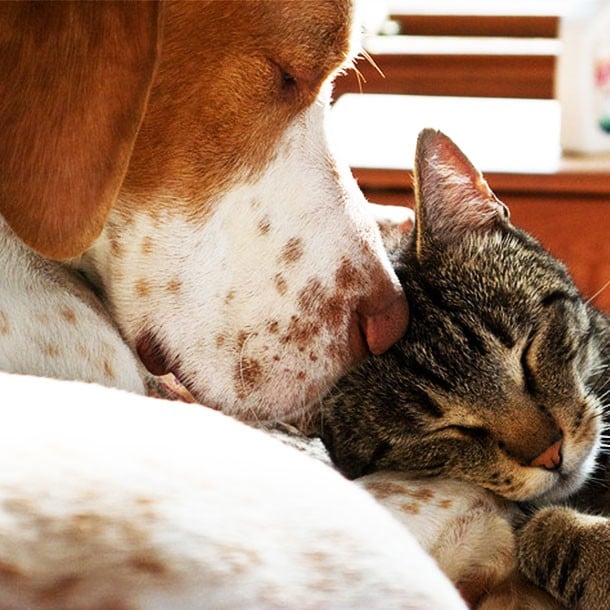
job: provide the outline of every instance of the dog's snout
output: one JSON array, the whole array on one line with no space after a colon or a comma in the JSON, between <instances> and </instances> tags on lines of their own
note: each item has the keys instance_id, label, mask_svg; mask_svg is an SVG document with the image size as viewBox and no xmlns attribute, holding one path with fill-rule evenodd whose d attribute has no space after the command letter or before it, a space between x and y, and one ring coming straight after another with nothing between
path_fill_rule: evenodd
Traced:
<instances>
[{"instance_id":1,"label":"dog's snout","mask_svg":"<svg viewBox=\"0 0 610 610\"><path fill-rule=\"evenodd\" d=\"M377 291L370 297L361 301L357 310L359 325L366 341L369 351L374 354L381 354L387 350L403 336L407 328L409 316L408 302L402 289L393 284L389 287Z\"/></svg>"}]
</instances>

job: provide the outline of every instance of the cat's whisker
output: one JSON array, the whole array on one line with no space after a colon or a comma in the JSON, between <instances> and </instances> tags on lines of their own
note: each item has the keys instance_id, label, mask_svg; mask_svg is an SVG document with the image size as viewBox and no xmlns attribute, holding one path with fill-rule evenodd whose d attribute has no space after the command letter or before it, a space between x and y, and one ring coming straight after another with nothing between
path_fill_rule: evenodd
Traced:
<instances>
[{"instance_id":1,"label":"cat's whisker","mask_svg":"<svg viewBox=\"0 0 610 610\"><path fill-rule=\"evenodd\" d=\"M605 404L605 399L609 397L610 395L610 387L609 385L608 389L604 389L604 391L600 393L595 393L595 395L598 399L602 406L602 408L606 408L610 406L610 404ZM601 387L600 390L602 389Z\"/></svg>"},{"instance_id":2,"label":"cat's whisker","mask_svg":"<svg viewBox=\"0 0 610 610\"><path fill-rule=\"evenodd\" d=\"M610 280L606 281L604 285L589 298L586 302L586 304L590 304L603 292L610 286Z\"/></svg>"},{"instance_id":3,"label":"cat's whisker","mask_svg":"<svg viewBox=\"0 0 610 610\"><path fill-rule=\"evenodd\" d=\"M599 368L591 374L597 378L596 383L601 385L599 387L603 387L610 384L610 378L603 376L609 370L607 366L599 367Z\"/></svg>"},{"instance_id":4,"label":"cat's whisker","mask_svg":"<svg viewBox=\"0 0 610 610\"><path fill-rule=\"evenodd\" d=\"M325 397L332 388L332 384L327 384L326 387L321 389L312 403L317 408L312 408L307 414L302 427L305 434L309 435L314 434L323 436L324 430L324 425L325 411L323 407Z\"/></svg>"},{"instance_id":5,"label":"cat's whisker","mask_svg":"<svg viewBox=\"0 0 610 610\"><path fill-rule=\"evenodd\" d=\"M599 363L591 367L590 371L590 375L591 377L595 377L606 371L610 368L607 364L603 363Z\"/></svg>"},{"instance_id":6,"label":"cat's whisker","mask_svg":"<svg viewBox=\"0 0 610 610\"><path fill-rule=\"evenodd\" d=\"M602 476L597 476L593 474L590 474L587 480L589 481L589 482L597 484L598 483L602 484L606 481L602 474ZM566 503L566 506L569 506L569 503Z\"/></svg>"}]
</instances>

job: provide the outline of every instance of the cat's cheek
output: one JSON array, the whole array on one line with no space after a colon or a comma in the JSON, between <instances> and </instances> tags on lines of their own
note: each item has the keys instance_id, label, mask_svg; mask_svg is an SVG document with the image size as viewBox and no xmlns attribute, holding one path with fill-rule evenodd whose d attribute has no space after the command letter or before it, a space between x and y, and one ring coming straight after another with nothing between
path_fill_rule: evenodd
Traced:
<instances>
[{"instance_id":1,"label":"cat's cheek","mask_svg":"<svg viewBox=\"0 0 610 610\"><path fill-rule=\"evenodd\" d=\"M540 504L546 504L554 502L559 502L564 500L578 491L583 485L587 478L587 474L583 472L574 472L561 480L556 484L549 488L547 492L540 494L531 500L535 500Z\"/></svg>"},{"instance_id":2,"label":"cat's cheek","mask_svg":"<svg viewBox=\"0 0 610 610\"><path fill-rule=\"evenodd\" d=\"M515 484L514 489L510 492L502 495L511 500L521 502L531 502L539 499L545 497L555 489L559 481L559 476L557 473L549 472L541 468L525 468L521 467L523 474L519 477L515 477L516 480L522 480L520 485Z\"/></svg>"},{"instance_id":3,"label":"cat's cheek","mask_svg":"<svg viewBox=\"0 0 610 610\"><path fill-rule=\"evenodd\" d=\"M601 429L599 417L591 417L586 428L582 427L577 440L566 441L564 448L564 458L561 476L557 477L553 486L539 499L545 502L555 502L563 500L577 492L585 483L594 472L601 447Z\"/></svg>"},{"instance_id":4,"label":"cat's cheek","mask_svg":"<svg viewBox=\"0 0 610 610\"><path fill-rule=\"evenodd\" d=\"M467 460L462 461L459 472L453 474L458 478L469 481L487 489L492 492L509 500L519 502L536 500L550 490L558 483L558 475L539 468L533 468L525 467L500 453L493 457L489 456L487 462L477 469Z\"/></svg>"}]
</instances>

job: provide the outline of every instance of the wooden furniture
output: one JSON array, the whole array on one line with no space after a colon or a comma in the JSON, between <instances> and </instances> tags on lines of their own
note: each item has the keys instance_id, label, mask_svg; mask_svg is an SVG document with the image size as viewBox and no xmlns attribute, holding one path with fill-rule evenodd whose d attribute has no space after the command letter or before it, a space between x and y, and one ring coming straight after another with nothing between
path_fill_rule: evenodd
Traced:
<instances>
[{"instance_id":1,"label":"wooden furniture","mask_svg":"<svg viewBox=\"0 0 610 610\"><path fill-rule=\"evenodd\" d=\"M586 297L593 297L610 279L610 156L586 157L567 157L562 155L559 143L559 107L555 100L346 94L334 104L331 119L331 142L339 155L348 161L356 178L370 201L407 205L412 204L411 173L417 133L424 127L439 128L452 138L484 173L492 189L510 208L514 222L536 236L556 255L567 262L577 283ZM610 313L610 286L597 295L595 303Z\"/></svg>"},{"instance_id":2,"label":"wooden furniture","mask_svg":"<svg viewBox=\"0 0 610 610\"><path fill-rule=\"evenodd\" d=\"M545 0L450 0L395 0L389 2L390 16L396 35L369 36L364 39L364 49L373 62L361 58L356 65L357 71L349 71L335 82L336 97L346 92L389 93L428 95L456 95L502 97L549 98L553 97L553 77L560 46L557 36L560 16L566 8L566 0L556 0L552 3Z\"/></svg>"},{"instance_id":3,"label":"wooden furniture","mask_svg":"<svg viewBox=\"0 0 610 610\"><path fill-rule=\"evenodd\" d=\"M335 93L336 97L347 92L386 93L401 93L431 95L457 95L502 96L534 98L550 98L553 94L553 78L556 60L559 50L559 41L552 39L471 38L407 36L377 36L368 38L365 45L372 62L362 57L356 64L357 71L349 71L335 82Z\"/></svg>"}]
</instances>

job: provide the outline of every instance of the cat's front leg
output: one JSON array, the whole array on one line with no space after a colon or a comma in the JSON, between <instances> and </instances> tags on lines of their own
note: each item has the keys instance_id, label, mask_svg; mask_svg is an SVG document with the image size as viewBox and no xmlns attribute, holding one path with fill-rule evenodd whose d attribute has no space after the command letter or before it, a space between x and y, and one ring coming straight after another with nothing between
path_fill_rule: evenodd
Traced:
<instances>
[{"instance_id":1,"label":"cat's front leg","mask_svg":"<svg viewBox=\"0 0 610 610\"><path fill-rule=\"evenodd\" d=\"M517 554L519 568L529 579L572 610L610 610L610 519L582 514L567 508L551 507L538 511L517 535Z\"/></svg>"}]
</instances>

